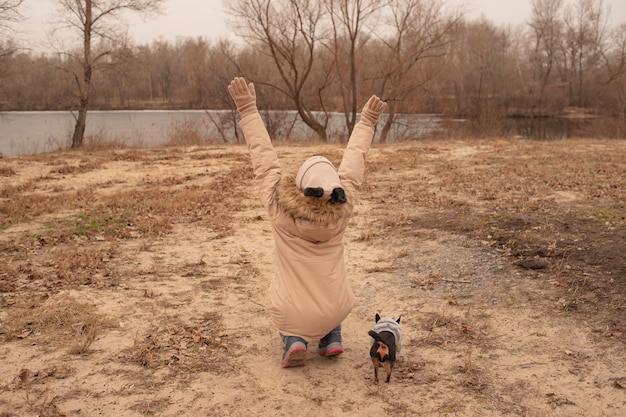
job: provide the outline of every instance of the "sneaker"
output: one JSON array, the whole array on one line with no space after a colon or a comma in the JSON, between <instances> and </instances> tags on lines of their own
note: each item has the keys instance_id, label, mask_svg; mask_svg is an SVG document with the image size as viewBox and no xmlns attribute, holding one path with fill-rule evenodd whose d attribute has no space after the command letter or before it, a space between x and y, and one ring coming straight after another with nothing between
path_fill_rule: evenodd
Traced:
<instances>
[{"instance_id":1,"label":"sneaker","mask_svg":"<svg viewBox=\"0 0 626 417\"><path fill-rule=\"evenodd\" d=\"M342 354L344 351L342 347L341 342L333 342L324 347L320 345L318 351L321 356L325 356L327 357L332 356L336 356Z\"/></svg>"},{"instance_id":2,"label":"sneaker","mask_svg":"<svg viewBox=\"0 0 626 417\"><path fill-rule=\"evenodd\" d=\"M292 367L301 366L305 365L305 361L307 352L307 348L305 342L296 341L289 345L285 350L282 360L282 367L285 368Z\"/></svg>"},{"instance_id":3,"label":"sneaker","mask_svg":"<svg viewBox=\"0 0 626 417\"><path fill-rule=\"evenodd\" d=\"M318 351L321 356L336 356L342 354L344 351L341 344L342 340L341 334L342 328L341 324L340 324L320 340L318 346Z\"/></svg>"}]
</instances>

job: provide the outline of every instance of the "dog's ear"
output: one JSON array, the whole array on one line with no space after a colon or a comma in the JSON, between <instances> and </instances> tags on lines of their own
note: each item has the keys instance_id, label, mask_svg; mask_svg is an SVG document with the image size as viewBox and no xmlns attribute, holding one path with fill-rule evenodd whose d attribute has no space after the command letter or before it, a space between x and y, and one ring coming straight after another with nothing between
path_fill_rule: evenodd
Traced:
<instances>
[{"instance_id":1,"label":"dog's ear","mask_svg":"<svg viewBox=\"0 0 626 417\"><path fill-rule=\"evenodd\" d=\"M381 318L379 314L377 313L376 312L375 319L376 324L380 319Z\"/></svg>"},{"instance_id":2,"label":"dog's ear","mask_svg":"<svg viewBox=\"0 0 626 417\"><path fill-rule=\"evenodd\" d=\"M395 321L399 324L400 324L401 316L399 316L399 318Z\"/></svg>"},{"instance_id":3,"label":"dog's ear","mask_svg":"<svg viewBox=\"0 0 626 417\"><path fill-rule=\"evenodd\" d=\"M324 194L324 189L320 187L315 188L311 187L308 187L303 190L304 195L308 197L312 197L319 198L323 196Z\"/></svg>"}]
</instances>

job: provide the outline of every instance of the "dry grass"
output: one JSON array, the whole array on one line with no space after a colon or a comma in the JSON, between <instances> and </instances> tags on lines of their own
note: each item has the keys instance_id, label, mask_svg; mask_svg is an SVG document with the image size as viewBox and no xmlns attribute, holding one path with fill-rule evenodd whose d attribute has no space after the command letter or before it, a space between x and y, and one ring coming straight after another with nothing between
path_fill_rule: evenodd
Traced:
<instances>
[{"instance_id":1,"label":"dry grass","mask_svg":"<svg viewBox=\"0 0 626 417\"><path fill-rule=\"evenodd\" d=\"M370 165L372 170L394 176L394 188L386 187L385 197L391 201L414 203L431 208L448 208L450 204L458 206L470 202L475 207L494 210L506 208L518 211L533 211L548 208L560 193L569 192L579 193L580 197L591 200L610 199L618 202L626 199L626 179L623 172L623 155L610 146L598 146L591 157L584 151L577 151L575 142L533 142L512 147L506 147L507 142L470 142L458 147L459 156L471 155L470 159L462 158L437 159L435 163L430 162L441 151L427 146L399 152L386 151L384 156ZM425 165L429 167L429 171L423 175L406 177L403 173ZM370 182L369 189L376 189L377 185Z\"/></svg>"},{"instance_id":2,"label":"dry grass","mask_svg":"<svg viewBox=\"0 0 626 417\"><path fill-rule=\"evenodd\" d=\"M171 405L167 397L150 395L152 388L166 385L168 380L186 383L202 372L216 374L232 373L245 349L263 349L254 342L242 348L226 333L222 308L240 309L233 294L244 295L245 307L257 313L263 308L251 283L265 287L258 259L232 247L247 247L245 242L230 242L237 224L255 221L248 211L254 186L248 156L243 147L195 147L199 139L192 139L193 147L167 147L156 149L94 148L88 151L2 159L0 194L0 332L7 347L25 340L87 358L94 356L93 344L119 329L121 311L99 311L96 296L121 296L134 301L132 308L146 309L149 319L127 338L131 346L101 360L124 368L129 380L146 394L129 407L141 414L163 414ZM540 278L545 277L558 293L558 313L577 315L599 330L598 337L622 337L625 309L623 248L626 243L626 157L624 142L575 141L557 142L471 140L375 145L368 157L368 171L358 216L367 216L366 224L354 234L356 242L387 249L386 253L360 268L362 274L402 281L401 287L434 292L444 286L457 288L454 293L440 295L449 308L429 311L422 305L412 347L415 352L442 351L449 355L449 369L442 370L424 356L423 360L408 358L399 364L392 379L425 387L439 383L480 398L502 412L521 413L526 409L515 402L489 399L489 391L502 389L493 385L484 367L484 355L494 344L488 318L463 293L470 281L462 275L446 275L434 269L420 269L413 247L395 245L400 236L428 240L446 232L467 236L485 250L498 254ZM58 399L41 388L48 379L69 377L76 370L24 370L23 380L5 388L28 394L28 408L33 414L56 416ZM186 303L194 292L213 312L198 316L178 316L176 302ZM202 255L168 257L167 245L183 245L200 235ZM438 407L439 414L462 413L466 404L452 400ZM337 162L342 154L339 146L315 145ZM307 153L290 144L278 144L280 154ZM161 285L174 287L179 293L165 300ZM117 166L116 177L101 178L111 165ZM401 402L389 405L389 410L407 411Z\"/></svg>"},{"instance_id":3,"label":"dry grass","mask_svg":"<svg viewBox=\"0 0 626 417\"><path fill-rule=\"evenodd\" d=\"M8 177L16 175L16 173L14 169L10 167L0 167L0 176L3 177Z\"/></svg>"},{"instance_id":4,"label":"dry grass","mask_svg":"<svg viewBox=\"0 0 626 417\"><path fill-rule=\"evenodd\" d=\"M169 146L181 146L204 145L211 143L215 143L217 141L206 133L211 131L211 122L205 118L194 120L184 120L175 123L168 134L169 139L166 145Z\"/></svg>"},{"instance_id":5,"label":"dry grass","mask_svg":"<svg viewBox=\"0 0 626 417\"><path fill-rule=\"evenodd\" d=\"M23 390L26 406L30 412L42 417L60 417L66 415L58 409L57 405L59 398L51 394L45 385L52 379L59 380L69 378L75 374L74 369L68 366L57 365L34 371L26 368L22 369L14 382L14 389ZM13 414L6 412L0 415L5 416L15 416L18 414Z\"/></svg>"},{"instance_id":6,"label":"dry grass","mask_svg":"<svg viewBox=\"0 0 626 417\"><path fill-rule=\"evenodd\" d=\"M110 324L97 313L94 305L83 302L74 294L67 292L61 292L40 303L36 300L24 300L22 305L16 305L8 311L8 316L5 322L7 329L5 340L26 338L32 335L41 336L49 342L53 342L57 346L68 347L68 352L74 354L85 354L95 339L96 335Z\"/></svg>"},{"instance_id":7,"label":"dry grass","mask_svg":"<svg viewBox=\"0 0 626 417\"><path fill-rule=\"evenodd\" d=\"M72 191L64 191L62 187L56 188L49 183L61 180L58 176L84 174L100 169L106 158L150 164L159 163L179 159L181 155L173 151L160 154L155 158L149 158L150 154L139 154L135 149L125 152L96 154L96 162L83 162L76 165L66 162L60 161L51 169L42 168L47 174L19 184L8 184L0 188L0 225L9 225L18 223L45 215L66 215L73 212L79 217L96 220L101 224L111 217L110 222L122 219L140 222L140 229L147 234L157 234L161 231L146 216L160 216L156 222L175 223L178 218L185 220L185 216L196 216L209 215L212 224L206 225L228 224L228 211L236 210L237 201L227 198L232 193L236 192L251 175L251 169L246 165L238 166L228 167L211 179L214 184L192 185L186 185L200 179L207 174L174 176L161 180L155 186L148 175L141 180L134 189L104 196L98 195L92 184L85 186L77 184ZM193 155L195 159L215 159L210 156ZM216 159L229 158L233 155L217 154ZM46 159L42 159L46 165L51 162ZM134 215L138 218L127 218ZM37 157L29 157L35 161Z\"/></svg>"},{"instance_id":8,"label":"dry grass","mask_svg":"<svg viewBox=\"0 0 626 417\"><path fill-rule=\"evenodd\" d=\"M155 326L144 335L135 340L133 346L121 352L120 357L123 361L136 364L142 367L152 369L167 368L173 376L180 373L187 375L199 372L210 372L219 373L230 368L228 357L236 345L223 331L222 318L220 313L212 313L188 323L173 321L168 321Z\"/></svg>"},{"instance_id":9,"label":"dry grass","mask_svg":"<svg viewBox=\"0 0 626 417\"><path fill-rule=\"evenodd\" d=\"M120 254L117 242L121 239L154 239L167 235L175 224L193 224L211 231L216 239L232 234L232 215L242 209L241 200L229 196L242 192L241 187L251 178L250 168L235 167L215 174L205 186L194 183L203 176L185 175L174 176L150 184L141 179L136 186L103 195L89 185L72 192L50 192L45 178L30 180L21 184L4 186L0 191L0 227L5 228L19 224L25 229L19 235L7 235L8 240L0 240L0 288L10 292L20 288L34 288L42 285L54 291L79 285L91 285L102 287L118 285L122 275L117 264L117 258ZM151 153L138 157L136 150L124 154L126 160L147 162ZM98 165L88 169L72 171L72 175L86 174L102 165ZM171 152L159 156L158 161L169 160L177 153ZM195 154L196 161L210 157ZM229 155L218 154L218 158L229 158ZM42 156L45 165L50 162Z\"/></svg>"}]
</instances>

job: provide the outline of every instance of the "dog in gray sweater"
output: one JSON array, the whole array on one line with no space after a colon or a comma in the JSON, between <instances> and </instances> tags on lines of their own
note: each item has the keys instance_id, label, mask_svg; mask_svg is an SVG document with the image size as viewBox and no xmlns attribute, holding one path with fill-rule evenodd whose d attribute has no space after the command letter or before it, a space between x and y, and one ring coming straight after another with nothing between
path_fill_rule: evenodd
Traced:
<instances>
[{"instance_id":1,"label":"dog in gray sweater","mask_svg":"<svg viewBox=\"0 0 626 417\"><path fill-rule=\"evenodd\" d=\"M385 382L389 382L392 371L396 361L396 355L400 353L401 348L402 336L400 323L401 317L396 320L387 317L382 318L376 313L374 330L370 330L368 333L371 338L370 356L374 367L374 383L379 384L378 369L383 364L386 370L386 377Z\"/></svg>"}]
</instances>

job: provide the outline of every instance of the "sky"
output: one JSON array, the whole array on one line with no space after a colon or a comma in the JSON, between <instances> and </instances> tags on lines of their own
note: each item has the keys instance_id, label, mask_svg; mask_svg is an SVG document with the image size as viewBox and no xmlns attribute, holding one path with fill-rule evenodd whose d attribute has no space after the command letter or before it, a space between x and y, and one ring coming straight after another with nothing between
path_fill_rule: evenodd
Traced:
<instances>
[{"instance_id":1,"label":"sky","mask_svg":"<svg viewBox=\"0 0 626 417\"><path fill-rule=\"evenodd\" d=\"M131 17L127 19L129 34L137 44L146 44L160 38L174 42L177 38L202 37L214 40L233 36L228 27L228 16L225 12L224 0L166 0L162 15L149 19L143 20L137 17ZM26 20L15 27L17 31L14 38L36 51L46 51L46 34L50 27L50 17L55 14L55 4L57 0L26 0L21 11ZM478 18L482 16L498 25L521 24L527 21L530 16L531 0L447 0L453 4L463 2L469 5L468 18ZM626 0L603 0L612 8L611 16L613 24L626 22Z\"/></svg>"}]
</instances>

